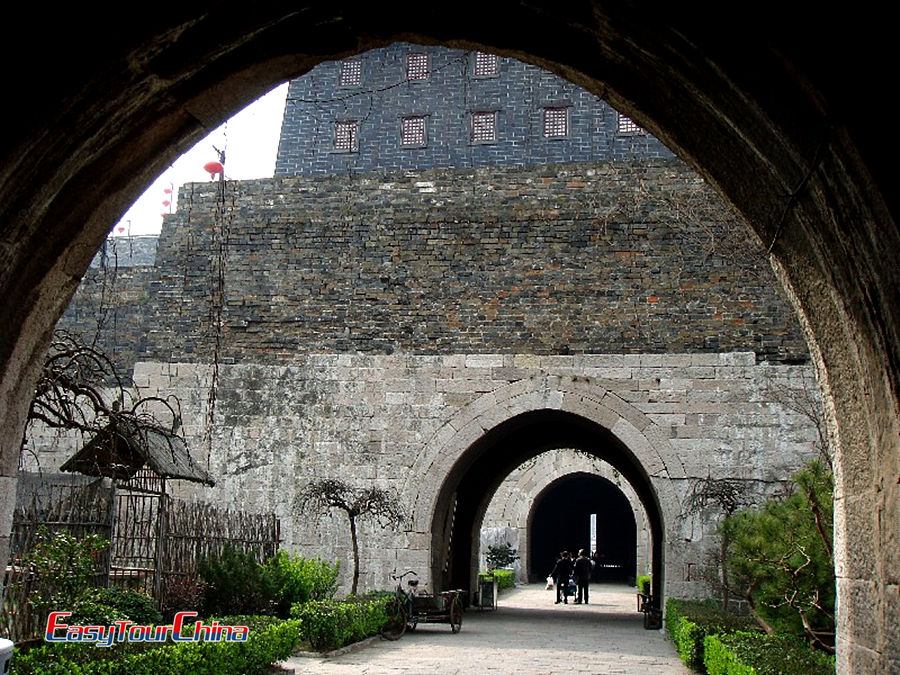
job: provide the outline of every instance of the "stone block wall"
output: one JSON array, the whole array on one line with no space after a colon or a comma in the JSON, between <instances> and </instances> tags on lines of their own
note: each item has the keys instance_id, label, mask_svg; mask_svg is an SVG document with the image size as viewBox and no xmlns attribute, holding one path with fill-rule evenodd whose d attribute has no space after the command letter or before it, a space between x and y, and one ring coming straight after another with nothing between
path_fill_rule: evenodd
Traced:
<instances>
[{"instance_id":1,"label":"stone block wall","mask_svg":"<svg viewBox=\"0 0 900 675\"><path fill-rule=\"evenodd\" d=\"M414 517L411 530L392 532L362 521L363 588L384 587L393 568L415 568L427 576L432 559L430 510L454 463L479 436L514 413L541 407L591 411L629 448L651 447L646 471L659 495L665 531L667 593L699 596L707 589L696 573L713 544L716 513L685 510L695 482L715 475L743 481L749 501L762 499L816 452L813 425L775 396L783 388L805 392L815 387L800 330L759 245L706 185L679 161L661 160L640 164L592 164L412 171L187 185L182 190L179 212L166 218L154 266L117 271L115 292L105 292L100 272L87 278L64 321L73 326L105 306L117 317L101 338L112 342L143 393L178 396L190 449L218 480L215 489L178 485L178 494L251 511L274 511L282 517L287 548L347 561L348 537L342 514L299 517L295 496L311 479L333 477L395 489ZM62 445L41 464L50 470L66 459Z\"/></svg>"},{"instance_id":2,"label":"stone block wall","mask_svg":"<svg viewBox=\"0 0 900 675\"><path fill-rule=\"evenodd\" d=\"M665 471L654 473L666 527L666 593L700 596L709 591L699 572L717 543L713 533L718 515L711 510L693 513L688 504L696 480L730 477L741 481L749 504L779 490L799 465L816 455L816 432L809 420L784 403L784 390L804 396L814 384L809 366L757 363L753 353L716 354L535 356L531 355L426 355L304 354L284 364L221 365L211 426L208 393L213 381L210 364L144 362L135 367L135 381L146 391L178 395L185 415L185 430L192 452L216 477L215 489L179 484L176 495L250 511L275 511L283 521L284 546L308 555L343 560L342 581L349 583L347 523L340 512L301 517L296 510L296 494L313 479L339 477L358 485L375 485L396 490L413 517L409 531L383 530L367 520L361 523L362 588L385 587L394 568L416 568L426 579L431 557L430 513L416 511L440 489L450 467L467 448L447 449L430 471L420 470L429 448L467 411L481 410L479 419L503 419L510 404L510 386L526 395L529 387L546 389L545 378L578 378L582 391L604 393L635 425L611 424L614 429L638 428L664 450ZM503 401L485 406L483 400ZM645 427L636 418L650 420Z\"/></svg>"}]
</instances>

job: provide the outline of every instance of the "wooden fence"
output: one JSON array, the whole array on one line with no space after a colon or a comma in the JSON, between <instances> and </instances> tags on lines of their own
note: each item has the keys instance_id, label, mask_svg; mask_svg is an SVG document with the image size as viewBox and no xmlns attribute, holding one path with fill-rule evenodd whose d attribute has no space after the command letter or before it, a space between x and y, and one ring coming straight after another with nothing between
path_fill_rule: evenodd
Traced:
<instances>
[{"instance_id":1,"label":"wooden fence","mask_svg":"<svg viewBox=\"0 0 900 675\"><path fill-rule=\"evenodd\" d=\"M111 534L111 515L114 501L112 484L108 481L73 475L42 476L33 474L20 474L10 542L10 560L5 569L3 602L0 608L0 634L14 640L30 638L43 634L42 618L36 614L30 600L45 588L34 574L24 560L37 544L42 529L49 533L65 532L79 539L94 533L109 541ZM106 552L95 557L95 583L103 586L109 572L110 552Z\"/></svg>"},{"instance_id":2,"label":"wooden fence","mask_svg":"<svg viewBox=\"0 0 900 675\"><path fill-rule=\"evenodd\" d=\"M158 493L113 487L106 479L86 480L82 476L62 475L61 477L21 478L11 544L11 562L6 569L3 603L0 609L0 635L16 641L32 639L43 635L42 619L35 616L28 598L40 588L40 581L22 562L33 548L39 527L44 526L51 532L66 531L79 538L91 534L98 534L111 542L110 551L95 559L98 586L114 585L142 591L153 597L160 607L165 603L168 589L196 581L200 559L218 554L227 546L253 554L262 562L277 552L280 540L280 522L274 514L253 514L228 510L210 504L186 502Z\"/></svg>"}]
</instances>

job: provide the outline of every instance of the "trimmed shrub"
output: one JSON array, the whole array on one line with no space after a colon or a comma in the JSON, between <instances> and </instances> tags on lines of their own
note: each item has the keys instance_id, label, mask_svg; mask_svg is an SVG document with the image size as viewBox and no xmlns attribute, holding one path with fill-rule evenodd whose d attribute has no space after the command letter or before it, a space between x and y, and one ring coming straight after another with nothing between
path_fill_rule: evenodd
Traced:
<instances>
[{"instance_id":1,"label":"trimmed shrub","mask_svg":"<svg viewBox=\"0 0 900 675\"><path fill-rule=\"evenodd\" d=\"M309 559L283 551L280 551L266 562L265 569L273 584L276 615L287 618L293 605L297 603L304 603L311 600L330 600L337 590L339 567L339 561L332 564L317 558Z\"/></svg>"},{"instance_id":2,"label":"trimmed shrub","mask_svg":"<svg viewBox=\"0 0 900 675\"><path fill-rule=\"evenodd\" d=\"M199 613L202 609L205 595L208 584L198 577L190 576L170 576L164 580L163 597L160 608L165 620L171 620L177 611L195 611Z\"/></svg>"},{"instance_id":3,"label":"trimmed shrub","mask_svg":"<svg viewBox=\"0 0 900 675\"><path fill-rule=\"evenodd\" d=\"M723 611L715 601L680 600L670 597L666 603L666 628L682 661L692 669L702 671L704 659L704 640L707 635L740 631L751 631L757 626L751 617L742 617Z\"/></svg>"},{"instance_id":4,"label":"trimmed shrub","mask_svg":"<svg viewBox=\"0 0 900 675\"><path fill-rule=\"evenodd\" d=\"M502 590L508 588L513 588L515 585L515 571L506 569L494 569L494 575L498 583L498 590Z\"/></svg>"},{"instance_id":5,"label":"trimmed shrub","mask_svg":"<svg viewBox=\"0 0 900 675\"><path fill-rule=\"evenodd\" d=\"M223 615L246 615L269 614L274 612L276 593L275 584L264 565L260 564L253 553L238 550L230 546L223 549L219 555L201 559L198 566L199 574L208 585L205 590L202 613L206 616Z\"/></svg>"},{"instance_id":6,"label":"trimmed shrub","mask_svg":"<svg viewBox=\"0 0 900 675\"><path fill-rule=\"evenodd\" d=\"M299 619L301 626L300 630L302 639L317 651L330 651L378 634L387 620L386 599L394 596L372 598L366 597L352 598L345 601L323 600L295 604L291 610L291 615Z\"/></svg>"},{"instance_id":7,"label":"trimmed shrub","mask_svg":"<svg viewBox=\"0 0 900 675\"><path fill-rule=\"evenodd\" d=\"M163 619L161 614L156 608L153 598L141 592L114 587L97 589L93 598L99 605L108 607L115 611L118 617L130 620L137 624L148 625L157 625L162 623ZM76 623L73 618L70 623Z\"/></svg>"},{"instance_id":8,"label":"trimmed shrub","mask_svg":"<svg viewBox=\"0 0 900 675\"><path fill-rule=\"evenodd\" d=\"M637 578L637 586L638 592L647 595L651 594L651 575L639 575Z\"/></svg>"},{"instance_id":9,"label":"trimmed shrub","mask_svg":"<svg viewBox=\"0 0 900 675\"><path fill-rule=\"evenodd\" d=\"M835 657L813 649L804 641L792 635L771 635L755 632L736 632L726 635L710 635L705 638L705 653L704 664L709 675L784 675L796 673L807 675L833 675L835 667Z\"/></svg>"},{"instance_id":10,"label":"trimmed shrub","mask_svg":"<svg viewBox=\"0 0 900 675\"><path fill-rule=\"evenodd\" d=\"M497 581L497 587L498 591L508 588L512 588L515 587L515 571L508 569L495 569L491 571L479 573L479 577L487 579L494 577Z\"/></svg>"},{"instance_id":11,"label":"trimmed shrub","mask_svg":"<svg viewBox=\"0 0 900 675\"><path fill-rule=\"evenodd\" d=\"M11 663L13 674L18 675L46 674L87 675L181 675L187 672L203 675L262 675L269 670L270 664L288 657L299 642L299 622L295 620L282 621L267 617L229 617L218 620L226 624L244 624L250 627L249 639L246 643L214 642L117 644L108 648L98 648L92 645L58 644L45 645L23 653L17 652Z\"/></svg>"}]
</instances>

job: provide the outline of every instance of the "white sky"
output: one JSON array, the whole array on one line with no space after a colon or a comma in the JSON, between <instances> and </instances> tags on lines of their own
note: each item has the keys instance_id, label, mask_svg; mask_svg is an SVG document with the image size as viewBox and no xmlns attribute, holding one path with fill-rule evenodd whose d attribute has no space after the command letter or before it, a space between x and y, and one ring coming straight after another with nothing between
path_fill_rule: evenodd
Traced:
<instances>
[{"instance_id":1,"label":"white sky","mask_svg":"<svg viewBox=\"0 0 900 675\"><path fill-rule=\"evenodd\" d=\"M285 83L249 105L207 136L179 158L150 185L112 229L111 236L159 234L162 223L162 214L176 211L178 188L185 183L209 181L211 176L202 168L207 162L219 160L215 148L226 151L225 178L230 179L251 179L272 177L283 115L288 84ZM165 206L164 201L172 202ZM171 194L165 193L170 188Z\"/></svg>"}]
</instances>

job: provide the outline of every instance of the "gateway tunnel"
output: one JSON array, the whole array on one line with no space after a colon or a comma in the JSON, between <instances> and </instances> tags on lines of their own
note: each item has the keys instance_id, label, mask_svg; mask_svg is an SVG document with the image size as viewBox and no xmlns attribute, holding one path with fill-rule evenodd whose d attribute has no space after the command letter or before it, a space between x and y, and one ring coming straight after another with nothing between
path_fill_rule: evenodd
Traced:
<instances>
[{"instance_id":1,"label":"gateway tunnel","mask_svg":"<svg viewBox=\"0 0 900 675\"><path fill-rule=\"evenodd\" d=\"M660 597L663 581L663 522L655 491L646 470L628 448L609 431L595 422L569 412L557 410L537 410L516 416L489 430L462 455L449 474L440 492L433 518L432 575L440 587L473 589L477 573L477 543L486 508L498 486L509 473L524 462L548 450L563 448L576 449L597 457L612 465L634 489L647 513L651 534L651 569L655 596ZM585 515L592 508L609 507L616 500L590 494L597 489L592 480L574 479L568 483L578 500L577 509ZM619 537L631 539L615 553L622 556L623 565L633 565L624 548L634 551L634 522L632 517L629 534L625 535L626 525L616 532ZM553 489L547 504L547 516L551 518L565 508ZM571 536L583 536L590 533L572 528ZM539 571L546 567L544 563L534 568Z\"/></svg>"}]
</instances>

